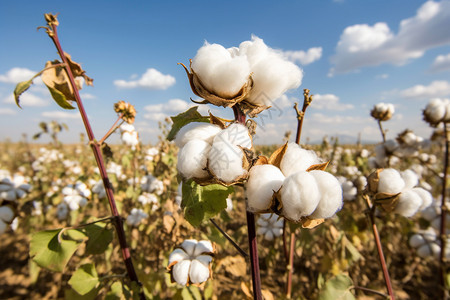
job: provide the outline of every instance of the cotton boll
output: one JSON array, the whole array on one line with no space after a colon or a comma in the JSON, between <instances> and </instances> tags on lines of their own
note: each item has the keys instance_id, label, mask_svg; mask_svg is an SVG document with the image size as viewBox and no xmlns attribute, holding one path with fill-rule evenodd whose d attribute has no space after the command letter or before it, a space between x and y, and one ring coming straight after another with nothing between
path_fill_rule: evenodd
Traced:
<instances>
[{"instance_id":1,"label":"cotton boll","mask_svg":"<svg viewBox=\"0 0 450 300\"><path fill-rule=\"evenodd\" d=\"M209 265L212 260L212 257L208 255L202 255L197 257L195 258L197 259L192 260L190 267L189 273L189 277L190 281L194 284L199 284L207 280L210 276L210 274Z\"/></svg>"},{"instance_id":2,"label":"cotton boll","mask_svg":"<svg viewBox=\"0 0 450 300\"><path fill-rule=\"evenodd\" d=\"M215 139L211 148L208 155L208 162L209 170L214 174L216 178L226 183L230 183L246 173L246 170L242 167L243 163L243 156L244 154L241 148L232 144L226 140Z\"/></svg>"},{"instance_id":3,"label":"cotton boll","mask_svg":"<svg viewBox=\"0 0 450 300\"><path fill-rule=\"evenodd\" d=\"M417 249L417 252L420 257L425 258L432 256L434 256L437 258L439 257L440 251L440 246L435 243L429 243L431 244L427 244L423 245Z\"/></svg>"},{"instance_id":4,"label":"cotton boll","mask_svg":"<svg viewBox=\"0 0 450 300\"><path fill-rule=\"evenodd\" d=\"M386 168L388 169L383 169L379 174L378 192L383 193L385 193L396 194L401 192L405 186L405 183L400 174L397 170L390 168Z\"/></svg>"},{"instance_id":5,"label":"cotton boll","mask_svg":"<svg viewBox=\"0 0 450 300\"><path fill-rule=\"evenodd\" d=\"M423 113L424 113L426 119L431 123L438 123L442 121L445 117L447 113L446 110L446 106L443 100L437 98L431 100L426 107Z\"/></svg>"},{"instance_id":6,"label":"cotton boll","mask_svg":"<svg viewBox=\"0 0 450 300\"><path fill-rule=\"evenodd\" d=\"M402 172L401 171L401 176L405 183L405 185L404 189L410 189L416 186L419 182L419 178L417 174L414 171L410 170L406 170Z\"/></svg>"},{"instance_id":7,"label":"cotton boll","mask_svg":"<svg viewBox=\"0 0 450 300\"><path fill-rule=\"evenodd\" d=\"M321 196L315 177L308 172L303 171L293 174L286 178L280 191L282 206L282 215L293 221L299 221L301 217L308 216L313 213L319 203Z\"/></svg>"},{"instance_id":8,"label":"cotton boll","mask_svg":"<svg viewBox=\"0 0 450 300\"><path fill-rule=\"evenodd\" d=\"M208 153L210 152L211 146L207 142L200 140L192 140L185 144L183 148L181 148L178 154L177 169L185 179L196 178L204 178L210 176L206 170Z\"/></svg>"},{"instance_id":9,"label":"cotton boll","mask_svg":"<svg viewBox=\"0 0 450 300\"><path fill-rule=\"evenodd\" d=\"M341 186L337 178L331 174L327 172L318 170L314 170L309 172L315 179L319 189L321 196L320 201L317 207L310 217L316 219L329 218L333 216L336 212L342 208L343 202L343 194Z\"/></svg>"},{"instance_id":10,"label":"cotton boll","mask_svg":"<svg viewBox=\"0 0 450 300\"><path fill-rule=\"evenodd\" d=\"M211 144L214 138L222 129L218 126L213 124L202 122L191 122L181 128L177 134L175 140L176 145L181 148L188 142L195 139L202 140L210 144Z\"/></svg>"},{"instance_id":11,"label":"cotton boll","mask_svg":"<svg viewBox=\"0 0 450 300\"><path fill-rule=\"evenodd\" d=\"M435 205L430 205L421 212L423 218L430 222L440 215L441 214L441 210L439 206Z\"/></svg>"},{"instance_id":12,"label":"cotton boll","mask_svg":"<svg viewBox=\"0 0 450 300\"><path fill-rule=\"evenodd\" d=\"M0 206L0 221L2 221L6 223L8 223L12 221L14 217L14 212L10 206Z\"/></svg>"},{"instance_id":13,"label":"cotton boll","mask_svg":"<svg viewBox=\"0 0 450 300\"><path fill-rule=\"evenodd\" d=\"M285 178L280 169L272 165L267 164L265 165L256 165L250 169L249 176L246 186L246 194L248 206L248 210L254 212L260 212L269 208L273 195L273 193L279 190Z\"/></svg>"},{"instance_id":14,"label":"cotton boll","mask_svg":"<svg viewBox=\"0 0 450 300\"><path fill-rule=\"evenodd\" d=\"M231 143L232 145L239 146L250 149L252 148L252 141L247 127L238 123L234 123L229 126L220 132L214 137L214 141L225 141Z\"/></svg>"},{"instance_id":15,"label":"cotton boll","mask_svg":"<svg viewBox=\"0 0 450 300\"><path fill-rule=\"evenodd\" d=\"M409 245L414 248L417 248L421 246L426 243L425 239L424 238L421 234L413 234L409 240Z\"/></svg>"},{"instance_id":16,"label":"cotton boll","mask_svg":"<svg viewBox=\"0 0 450 300\"><path fill-rule=\"evenodd\" d=\"M193 256L198 256L205 253L210 253L214 252L213 246L212 245L210 241L204 240L200 240L195 246L194 253L193 251Z\"/></svg>"},{"instance_id":17,"label":"cotton boll","mask_svg":"<svg viewBox=\"0 0 450 300\"><path fill-rule=\"evenodd\" d=\"M172 275L175 281L178 283L182 285L186 285L188 281L189 269L190 269L191 261L189 260L184 260L175 264L172 270Z\"/></svg>"},{"instance_id":18,"label":"cotton boll","mask_svg":"<svg viewBox=\"0 0 450 300\"><path fill-rule=\"evenodd\" d=\"M422 200L422 205L419 207L419 211L421 211L431 205L433 199L431 193L422 188L418 187L411 189L420 196Z\"/></svg>"},{"instance_id":19,"label":"cotton boll","mask_svg":"<svg viewBox=\"0 0 450 300\"><path fill-rule=\"evenodd\" d=\"M422 198L415 192L411 190L407 190L403 192L402 192L399 197L398 203L394 211L394 212L406 217L410 217L414 215L422 204Z\"/></svg>"},{"instance_id":20,"label":"cotton boll","mask_svg":"<svg viewBox=\"0 0 450 300\"><path fill-rule=\"evenodd\" d=\"M292 142L288 144L287 148L280 165L281 170L285 176L289 176L297 172L301 171L305 171L312 165L321 163L321 160L317 156L314 151L310 150L306 150L302 148L297 144Z\"/></svg>"}]
</instances>

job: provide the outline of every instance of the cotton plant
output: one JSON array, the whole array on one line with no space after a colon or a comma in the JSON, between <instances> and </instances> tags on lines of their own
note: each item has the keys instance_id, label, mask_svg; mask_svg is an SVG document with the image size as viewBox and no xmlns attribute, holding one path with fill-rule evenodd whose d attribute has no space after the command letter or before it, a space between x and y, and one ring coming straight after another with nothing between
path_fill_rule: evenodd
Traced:
<instances>
[{"instance_id":1,"label":"cotton plant","mask_svg":"<svg viewBox=\"0 0 450 300\"><path fill-rule=\"evenodd\" d=\"M103 181L102 180L98 180L93 183L92 189L92 193L96 194L99 198L99 199L103 199L106 198L106 191L104 187Z\"/></svg>"},{"instance_id":2,"label":"cotton plant","mask_svg":"<svg viewBox=\"0 0 450 300\"><path fill-rule=\"evenodd\" d=\"M357 195L358 191L357 187L356 187L352 181L343 176L337 176L338 181L340 182L343 193L343 197L344 201L351 201L355 199Z\"/></svg>"},{"instance_id":3,"label":"cotton plant","mask_svg":"<svg viewBox=\"0 0 450 300\"><path fill-rule=\"evenodd\" d=\"M153 212L159 208L159 202L158 197L154 194L145 192L138 196L137 201L141 203L144 206L149 206Z\"/></svg>"},{"instance_id":4,"label":"cotton plant","mask_svg":"<svg viewBox=\"0 0 450 300\"><path fill-rule=\"evenodd\" d=\"M147 175L141 178L140 182L141 188L143 192L152 193L153 193L159 196L164 192L164 183L160 180L150 174Z\"/></svg>"},{"instance_id":5,"label":"cotton plant","mask_svg":"<svg viewBox=\"0 0 450 300\"><path fill-rule=\"evenodd\" d=\"M428 123L433 127L437 127L441 123L450 123L450 99L434 98L429 102L423 111L424 120Z\"/></svg>"},{"instance_id":6,"label":"cotton plant","mask_svg":"<svg viewBox=\"0 0 450 300\"><path fill-rule=\"evenodd\" d=\"M373 118L379 121L387 121L391 119L395 111L395 108L393 104L389 103L380 102L373 107L370 113Z\"/></svg>"},{"instance_id":7,"label":"cotton plant","mask_svg":"<svg viewBox=\"0 0 450 300\"><path fill-rule=\"evenodd\" d=\"M135 150L139 143L139 137L138 133L133 125L128 123L125 123L120 126L121 138L122 141L125 145L130 146L132 150Z\"/></svg>"},{"instance_id":8,"label":"cotton plant","mask_svg":"<svg viewBox=\"0 0 450 300\"><path fill-rule=\"evenodd\" d=\"M441 205L440 201L433 201L433 203L428 207L421 212L421 216L430 223L430 226L436 230L440 230L442 218L441 219L442 212ZM449 235L450 233L450 215L446 213L446 230ZM449 206L449 201L447 201L447 205L449 208L450 204Z\"/></svg>"},{"instance_id":9,"label":"cotton plant","mask_svg":"<svg viewBox=\"0 0 450 300\"><path fill-rule=\"evenodd\" d=\"M4 205L0 206L0 235L4 233L7 229L7 228L11 223L13 220L15 216L15 213L12 207L8 205Z\"/></svg>"},{"instance_id":10,"label":"cotton plant","mask_svg":"<svg viewBox=\"0 0 450 300\"><path fill-rule=\"evenodd\" d=\"M28 183L28 179L22 175L16 174L11 177L4 177L0 182L0 199L7 201L11 201L13 202L25 197L31 190L32 186Z\"/></svg>"},{"instance_id":11,"label":"cotton plant","mask_svg":"<svg viewBox=\"0 0 450 300\"><path fill-rule=\"evenodd\" d=\"M159 149L156 147L149 147L145 152L145 160L150 161L154 161L155 157L160 153Z\"/></svg>"},{"instance_id":12,"label":"cotton plant","mask_svg":"<svg viewBox=\"0 0 450 300\"><path fill-rule=\"evenodd\" d=\"M416 250L418 255L423 258L433 257L438 259L442 250L441 248L441 244L435 229L431 227L424 230L421 230L411 236L409 240L409 245ZM444 255L446 259L450 259L450 238L447 238L446 249L444 249Z\"/></svg>"},{"instance_id":13,"label":"cotton plant","mask_svg":"<svg viewBox=\"0 0 450 300\"><path fill-rule=\"evenodd\" d=\"M130 212L130 213L126 219L127 224L128 224L135 227L139 225L143 220L148 218L148 214L141 209L137 208L133 208Z\"/></svg>"},{"instance_id":14,"label":"cotton plant","mask_svg":"<svg viewBox=\"0 0 450 300\"><path fill-rule=\"evenodd\" d=\"M258 229L257 230L257 234L264 236L266 240L270 241L274 240L274 238L281 236L283 232L283 219L278 216L278 215L270 213L266 213L264 214L260 214L258 219L257 222Z\"/></svg>"},{"instance_id":15,"label":"cotton plant","mask_svg":"<svg viewBox=\"0 0 450 300\"><path fill-rule=\"evenodd\" d=\"M68 206L70 210L78 210L79 208L84 206L88 203L88 199L91 195L91 191L85 183L79 182L74 183L76 184L70 184L63 188L62 191L63 196L63 200Z\"/></svg>"},{"instance_id":16,"label":"cotton plant","mask_svg":"<svg viewBox=\"0 0 450 300\"><path fill-rule=\"evenodd\" d=\"M213 245L210 241L204 240L198 241L194 239L187 239L169 255L168 264L167 269L171 276L172 282L175 282L180 285L200 285L207 281L212 275L211 264L215 250Z\"/></svg>"}]
</instances>

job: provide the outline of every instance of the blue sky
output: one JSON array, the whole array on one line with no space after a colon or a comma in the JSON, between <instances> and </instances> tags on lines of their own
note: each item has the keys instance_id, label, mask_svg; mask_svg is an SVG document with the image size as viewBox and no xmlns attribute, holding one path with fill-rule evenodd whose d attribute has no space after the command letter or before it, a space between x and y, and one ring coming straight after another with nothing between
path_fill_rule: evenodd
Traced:
<instances>
[{"instance_id":1,"label":"blue sky","mask_svg":"<svg viewBox=\"0 0 450 300\"><path fill-rule=\"evenodd\" d=\"M366 140L380 140L376 122L370 118L369 111L378 102L394 103L396 111L394 118L385 124L390 138L406 128L413 129L417 134L427 137L431 131L421 119L421 111L431 98L450 98L450 1L382 0L294 1L75 1L1 1L0 9L0 140L10 139L18 141L24 132L31 136L38 131L37 124L42 121L56 120L68 124L70 130L61 136L64 142L76 142L84 130L77 112L64 111L52 102L44 86L38 82L22 98L22 111L12 103L12 92L17 81L23 80L42 69L46 61L58 58L54 46L43 30L37 32L36 27L45 25L43 13L59 13L59 34L63 49L79 62L94 81L94 87L84 87L81 94L97 138L101 138L117 117L111 107L120 99L134 104L138 112L135 125L144 143L155 143L159 132L157 122L166 116L175 115L190 106L190 97L194 98L184 71L177 63L188 63L205 41L220 44L227 48L251 39L252 34L262 39L269 47L291 53L291 57L304 71L303 82L299 89L290 92L277 101L275 109L256 120L261 124L258 138L261 143L280 143L286 130L296 130L296 121L292 103L302 101L302 88L309 88L316 97L306 116L302 140L319 140L325 135L332 136L340 134L356 137L360 133ZM208 107L200 108L205 113L209 110L226 118L231 116L230 110ZM151 73L154 77L149 81L145 80ZM111 141L118 141L117 134Z\"/></svg>"}]
</instances>

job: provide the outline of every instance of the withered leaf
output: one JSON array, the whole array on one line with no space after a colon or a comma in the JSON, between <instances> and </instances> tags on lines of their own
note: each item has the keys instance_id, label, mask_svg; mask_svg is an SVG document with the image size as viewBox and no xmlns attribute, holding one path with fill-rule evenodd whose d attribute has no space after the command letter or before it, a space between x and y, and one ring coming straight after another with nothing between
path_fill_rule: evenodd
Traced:
<instances>
[{"instance_id":1,"label":"withered leaf","mask_svg":"<svg viewBox=\"0 0 450 300\"><path fill-rule=\"evenodd\" d=\"M82 68L80 64L75 62L71 59L71 55L67 54L69 53L64 53L65 56L68 61L68 63L74 77L83 77L86 84L86 85L91 86L93 85L93 79L89 77L84 73L86 73ZM81 87L78 88L81 89Z\"/></svg>"}]
</instances>

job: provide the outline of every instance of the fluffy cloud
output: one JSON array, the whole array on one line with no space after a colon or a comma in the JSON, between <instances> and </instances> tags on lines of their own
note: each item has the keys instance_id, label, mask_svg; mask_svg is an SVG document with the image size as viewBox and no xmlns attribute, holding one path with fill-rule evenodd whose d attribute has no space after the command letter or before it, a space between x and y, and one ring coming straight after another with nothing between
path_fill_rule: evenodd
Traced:
<instances>
[{"instance_id":1,"label":"fluffy cloud","mask_svg":"<svg viewBox=\"0 0 450 300\"><path fill-rule=\"evenodd\" d=\"M46 106L50 104L49 99L50 98L42 98L29 91L27 91L20 96L20 106L22 107L31 106L35 107ZM15 104L15 100L13 94L11 94L3 101L4 103Z\"/></svg>"},{"instance_id":2,"label":"fluffy cloud","mask_svg":"<svg viewBox=\"0 0 450 300\"><path fill-rule=\"evenodd\" d=\"M445 97L450 95L450 82L442 80L440 81L434 81L427 86L423 85L417 85L407 89L400 91L401 98L409 99L428 100L431 98L441 97Z\"/></svg>"},{"instance_id":3,"label":"fluffy cloud","mask_svg":"<svg viewBox=\"0 0 450 300\"><path fill-rule=\"evenodd\" d=\"M175 78L170 75L165 75L153 68L149 68L141 77L136 80L132 80L128 81L124 80L115 80L113 84L120 88L145 88L155 90L164 90L175 84Z\"/></svg>"},{"instance_id":4,"label":"fluffy cloud","mask_svg":"<svg viewBox=\"0 0 450 300\"><path fill-rule=\"evenodd\" d=\"M355 108L354 107L354 106L350 104L344 104L339 102L339 98L335 95L331 94L323 94L325 95L318 94L314 94L313 99L311 106L311 108L320 109L324 109L338 111L343 111L351 109Z\"/></svg>"},{"instance_id":5,"label":"fluffy cloud","mask_svg":"<svg viewBox=\"0 0 450 300\"><path fill-rule=\"evenodd\" d=\"M450 69L450 53L446 55L440 55L436 57L431 67L430 68L430 72L436 73L438 72L449 71Z\"/></svg>"},{"instance_id":6,"label":"fluffy cloud","mask_svg":"<svg viewBox=\"0 0 450 300\"><path fill-rule=\"evenodd\" d=\"M307 65L312 63L320 59L322 55L322 47L315 47L309 49L305 52L306 51L284 51L283 53L286 58L291 61L295 63L299 63L302 65Z\"/></svg>"},{"instance_id":7,"label":"fluffy cloud","mask_svg":"<svg viewBox=\"0 0 450 300\"><path fill-rule=\"evenodd\" d=\"M25 68L20 68L16 67L11 69L5 74L1 74L0 77L0 82L10 83L17 84L17 83L31 79L31 78L37 73L33 71Z\"/></svg>"},{"instance_id":8,"label":"fluffy cloud","mask_svg":"<svg viewBox=\"0 0 450 300\"><path fill-rule=\"evenodd\" d=\"M65 119L63 120L72 119L79 119L80 117L80 116L79 112L69 112L71 113L64 111L45 111L47 112L43 112L42 115L44 117L58 119Z\"/></svg>"},{"instance_id":9,"label":"fluffy cloud","mask_svg":"<svg viewBox=\"0 0 450 300\"><path fill-rule=\"evenodd\" d=\"M330 58L335 67L330 70L330 75L337 73L343 73L353 71L366 66L374 66L386 63L400 65L405 63L412 59L420 57L429 49L450 43L450 4L450 0L444 0L440 2L428 1L419 8L415 16L401 21L399 26L399 30L397 34L393 33L386 23L377 23L372 26L365 24L360 24L347 27L342 34L336 48L336 54Z\"/></svg>"},{"instance_id":10,"label":"fluffy cloud","mask_svg":"<svg viewBox=\"0 0 450 300\"><path fill-rule=\"evenodd\" d=\"M0 115L14 115L18 112L10 108L0 108Z\"/></svg>"}]
</instances>

